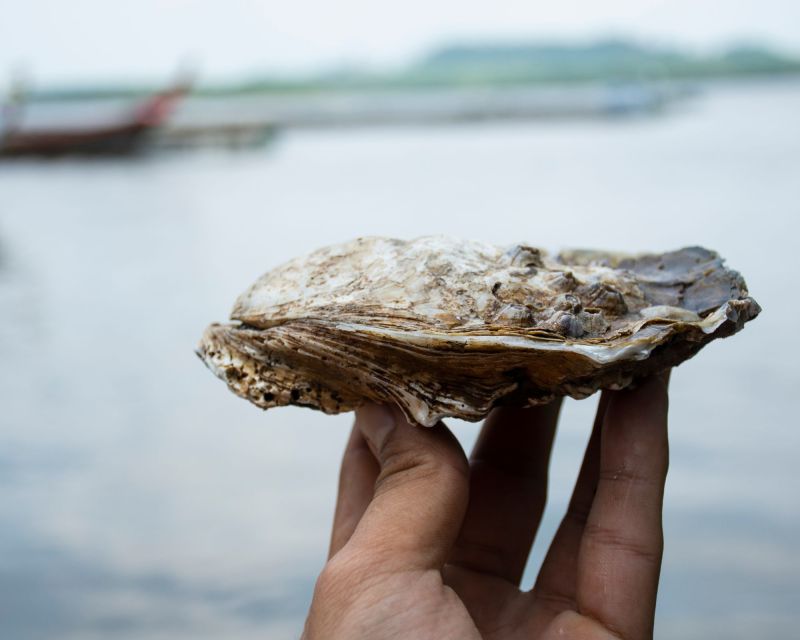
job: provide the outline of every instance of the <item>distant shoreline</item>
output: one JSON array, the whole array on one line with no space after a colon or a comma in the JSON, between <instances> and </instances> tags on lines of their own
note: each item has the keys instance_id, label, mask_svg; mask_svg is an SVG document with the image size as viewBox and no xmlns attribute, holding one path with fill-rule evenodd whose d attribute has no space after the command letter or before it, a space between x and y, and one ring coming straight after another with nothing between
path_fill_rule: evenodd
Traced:
<instances>
[{"instance_id":1,"label":"distant shoreline","mask_svg":"<svg viewBox=\"0 0 800 640\"><path fill-rule=\"evenodd\" d=\"M675 49L647 47L628 40L607 40L586 44L467 44L441 47L417 62L397 71L372 72L359 69L349 69L296 77L268 75L243 80L198 84L192 93L197 96L291 95L366 92L387 93L410 90L524 88L602 84L618 85L703 82L721 80L800 77L800 59L759 46L736 47L717 54L697 55ZM97 85L36 87L21 87L26 100L34 101L60 101L139 97L160 90L163 85L118 83Z\"/></svg>"}]
</instances>

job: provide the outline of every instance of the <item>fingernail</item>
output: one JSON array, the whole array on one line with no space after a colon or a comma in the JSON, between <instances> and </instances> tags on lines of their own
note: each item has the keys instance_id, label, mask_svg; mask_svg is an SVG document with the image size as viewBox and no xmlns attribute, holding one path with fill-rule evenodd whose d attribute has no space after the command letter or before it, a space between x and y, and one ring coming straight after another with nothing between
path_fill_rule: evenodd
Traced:
<instances>
[{"instance_id":1,"label":"fingernail","mask_svg":"<svg viewBox=\"0 0 800 640\"><path fill-rule=\"evenodd\" d=\"M356 409L356 422L365 438L369 444L374 454L380 451L389 435L396 425L396 418L395 414L389 406L372 403L368 403Z\"/></svg>"}]
</instances>

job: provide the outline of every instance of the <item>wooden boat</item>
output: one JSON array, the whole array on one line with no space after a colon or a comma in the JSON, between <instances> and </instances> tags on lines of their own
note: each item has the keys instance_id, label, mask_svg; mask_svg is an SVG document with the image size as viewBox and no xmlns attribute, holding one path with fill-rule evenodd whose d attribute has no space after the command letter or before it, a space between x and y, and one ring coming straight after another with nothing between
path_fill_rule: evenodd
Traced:
<instances>
[{"instance_id":1,"label":"wooden boat","mask_svg":"<svg viewBox=\"0 0 800 640\"><path fill-rule=\"evenodd\" d=\"M141 149L149 133L164 122L187 90L187 86L181 85L151 97L141 104L127 120L115 125L94 128L38 130L26 131L12 125L4 132L0 131L0 158L32 156L49 157L77 154L82 155L125 155L135 153Z\"/></svg>"}]
</instances>

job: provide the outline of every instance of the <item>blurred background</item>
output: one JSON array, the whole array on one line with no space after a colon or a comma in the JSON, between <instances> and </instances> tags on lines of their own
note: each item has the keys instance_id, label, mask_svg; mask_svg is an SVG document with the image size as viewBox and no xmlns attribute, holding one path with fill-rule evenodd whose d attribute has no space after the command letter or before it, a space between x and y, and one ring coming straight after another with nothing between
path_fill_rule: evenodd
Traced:
<instances>
[{"instance_id":1,"label":"blurred background","mask_svg":"<svg viewBox=\"0 0 800 640\"><path fill-rule=\"evenodd\" d=\"M793 397L800 383L791 325L800 312L793 289L800 215L800 5L786 0L631 0L493 3L233 0L141 0L135 3L31 0L3 5L0 39L0 637L12 639L297 638L326 551L339 462L352 418L288 407L264 413L231 395L194 357L193 348L207 322L225 319L235 296L263 272L300 253L360 235L453 235L505 244L660 251L698 243L718 251L743 275L765 312L741 334L713 344L673 373L670 466L665 509L666 549L656 627L656 638L790 638L800 625L800 523L797 464L799 437ZM551 500L523 583L530 586L571 491L597 401L567 401L553 459ZM477 425L451 423L466 448L475 439Z\"/></svg>"}]
</instances>

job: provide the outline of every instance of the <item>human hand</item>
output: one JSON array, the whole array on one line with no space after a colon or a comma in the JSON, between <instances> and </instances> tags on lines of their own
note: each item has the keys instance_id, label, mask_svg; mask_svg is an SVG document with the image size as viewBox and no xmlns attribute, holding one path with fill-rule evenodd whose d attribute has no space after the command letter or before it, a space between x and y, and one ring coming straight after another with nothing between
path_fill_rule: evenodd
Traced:
<instances>
[{"instance_id":1,"label":"human hand","mask_svg":"<svg viewBox=\"0 0 800 640\"><path fill-rule=\"evenodd\" d=\"M522 591L518 586L544 509L550 453L561 402L528 409L497 408L486 421L468 462L454 435L441 423L430 429L409 424L398 409L371 405L360 408L343 460L329 559L317 582L303 640L512 639L638 640L652 637L656 597L663 546L661 511L668 463L666 378L652 377L633 390L603 393L570 505L551 544L532 591Z\"/></svg>"}]
</instances>

